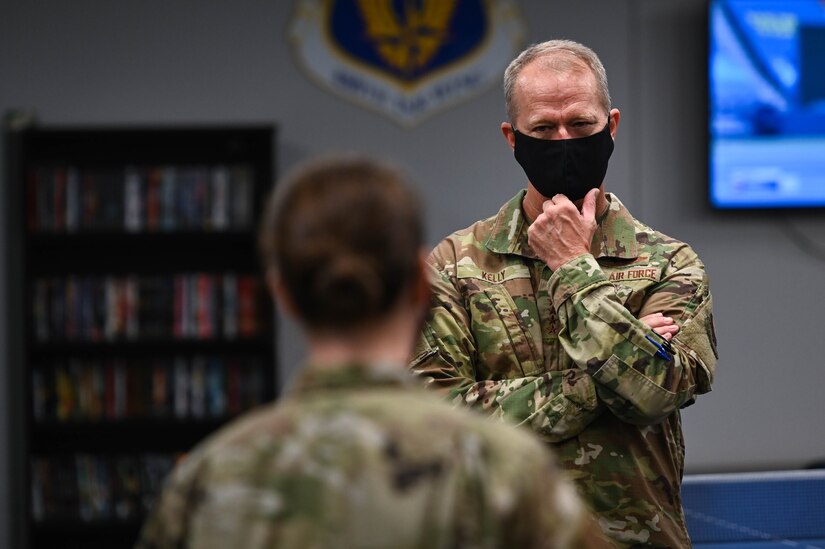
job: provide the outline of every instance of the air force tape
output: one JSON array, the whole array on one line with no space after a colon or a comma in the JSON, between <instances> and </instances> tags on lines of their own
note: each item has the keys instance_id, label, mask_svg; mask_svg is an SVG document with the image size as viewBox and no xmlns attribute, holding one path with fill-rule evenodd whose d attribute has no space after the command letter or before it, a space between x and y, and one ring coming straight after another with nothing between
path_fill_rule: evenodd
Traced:
<instances>
[{"instance_id":1,"label":"air force tape","mask_svg":"<svg viewBox=\"0 0 825 549\"><path fill-rule=\"evenodd\" d=\"M363 106L383 113L404 126L413 126L432 113L470 97L499 82L506 64L521 50L526 32L514 0L298 0L289 31L299 66L323 87Z\"/></svg>"}]
</instances>

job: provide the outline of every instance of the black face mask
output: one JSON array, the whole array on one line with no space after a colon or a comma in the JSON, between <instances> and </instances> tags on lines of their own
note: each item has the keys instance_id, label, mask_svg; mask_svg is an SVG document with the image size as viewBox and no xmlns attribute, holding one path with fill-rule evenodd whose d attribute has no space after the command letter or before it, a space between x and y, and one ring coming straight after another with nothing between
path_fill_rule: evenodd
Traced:
<instances>
[{"instance_id":1,"label":"black face mask","mask_svg":"<svg viewBox=\"0 0 825 549\"><path fill-rule=\"evenodd\" d=\"M521 133L514 129L515 139L514 155L516 160L523 168L529 180L539 193L548 199L557 194L564 194L572 201L580 200L592 189L600 186L604 179L614 146L608 121L604 129L590 136L585 137L555 140L538 139Z\"/></svg>"}]
</instances>

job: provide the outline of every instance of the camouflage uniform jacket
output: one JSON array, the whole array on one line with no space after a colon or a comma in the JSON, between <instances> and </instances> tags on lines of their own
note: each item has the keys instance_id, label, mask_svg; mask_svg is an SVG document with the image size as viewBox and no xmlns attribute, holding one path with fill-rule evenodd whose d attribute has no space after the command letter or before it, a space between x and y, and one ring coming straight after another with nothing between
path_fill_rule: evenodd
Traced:
<instances>
[{"instance_id":1,"label":"camouflage uniform jacket","mask_svg":"<svg viewBox=\"0 0 825 549\"><path fill-rule=\"evenodd\" d=\"M385 367L351 365L333 370L307 367L281 402L253 411L206 440L175 468L143 529L137 548L332 548L412 548L585 547L577 541L589 515L570 481L563 477L549 450L528 433L456 408L429 392L401 365Z\"/></svg>"},{"instance_id":2,"label":"camouflage uniform jacket","mask_svg":"<svg viewBox=\"0 0 825 549\"><path fill-rule=\"evenodd\" d=\"M599 519L602 528L619 547L690 547L680 499L684 452L679 409L693 402L695 395L709 391L717 361L707 277L702 263L689 246L655 231L635 220L614 195L607 194L609 208L601 217L589 253L573 259L554 272L533 253L527 239L528 223L522 212L523 190L492 217L445 238L430 255L433 308L411 367L455 400L528 426L550 444ZM681 330L669 346L637 318L658 311L674 318Z\"/></svg>"}]
</instances>

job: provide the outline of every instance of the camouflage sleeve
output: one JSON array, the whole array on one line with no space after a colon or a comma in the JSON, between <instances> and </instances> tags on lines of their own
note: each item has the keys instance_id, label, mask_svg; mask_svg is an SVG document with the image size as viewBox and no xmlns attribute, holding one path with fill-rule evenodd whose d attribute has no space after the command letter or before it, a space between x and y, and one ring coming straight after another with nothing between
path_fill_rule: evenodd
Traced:
<instances>
[{"instance_id":1,"label":"camouflage sleeve","mask_svg":"<svg viewBox=\"0 0 825 549\"><path fill-rule=\"evenodd\" d=\"M470 319L460 294L447 274L434 269L430 274L433 297L431 316L425 325L411 365L412 370L426 379L431 386L447 394L453 402L461 402L533 429L536 433L549 442L557 442L577 435L603 411L597 399L593 381L587 373L578 368L544 373L539 376L518 377L498 380L476 381L477 348L470 327Z\"/></svg>"},{"instance_id":2,"label":"camouflage sleeve","mask_svg":"<svg viewBox=\"0 0 825 549\"><path fill-rule=\"evenodd\" d=\"M655 344L663 341L645 324L637 319L624 307L613 286L592 255L586 254L572 260L559 268L550 278L550 292L561 323L560 337L565 350L576 363L590 374L596 383L599 398L619 419L636 424L649 424L659 422L675 410L690 404L696 395L710 390L717 358L712 320L712 301L703 264L689 247L684 246L674 253L661 280L650 288L639 317L658 311L674 318L681 329L668 348L662 351Z\"/></svg>"},{"instance_id":3,"label":"camouflage sleeve","mask_svg":"<svg viewBox=\"0 0 825 549\"><path fill-rule=\"evenodd\" d=\"M165 482L162 491L157 497L148 516L143 525L135 549L176 549L186 546L190 513L194 506L191 505L197 471L195 455L191 454L178 464Z\"/></svg>"},{"instance_id":4,"label":"camouflage sleeve","mask_svg":"<svg viewBox=\"0 0 825 549\"><path fill-rule=\"evenodd\" d=\"M511 520L505 524L507 535L507 546L513 547L539 549L595 549L613 547L602 535L602 531L594 517L582 501L573 484L559 468L555 459L545 459L531 467L522 467L518 478L512 479L509 483L521 486L521 496L513 510Z\"/></svg>"}]
</instances>

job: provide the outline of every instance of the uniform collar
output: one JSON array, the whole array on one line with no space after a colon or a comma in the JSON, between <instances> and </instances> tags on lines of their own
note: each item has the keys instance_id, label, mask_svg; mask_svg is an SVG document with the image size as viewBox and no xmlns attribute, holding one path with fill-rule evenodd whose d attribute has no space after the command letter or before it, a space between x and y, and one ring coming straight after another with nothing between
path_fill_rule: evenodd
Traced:
<instances>
[{"instance_id":1,"label":"uniform collar","mask_svg":"<svg viewBox=\"0 0 825 549\"><path fill-rule=\"evenodd\" d=\"M591 252L596 257L605 257L623 259L636 259L638 253L634 219L618 198L613 193L605 193L608 204L607 210L598 221L598 226L591 245ZM502 254L513 254L532 259L538 259L528 243L527 232L529 225L521 205L527 190L521 190L500 209L493 221L493 226L485 245L492 252Z\"/></svg>"},{"instance_id":2,"label":"uniform collar","mask_svg":"<svg viewBox=\"0 0 825 549\"><path fill-rule=\"evenodd\" d=\"M369 364L359 363L348 363L333 367L327 366L322 368L312 364L306 365L297 376L289 392L294 394L298 394L323 390L362 389L370 387L420 385L416 378L409 372L405 365L384 363Z\"/></svg>"}]
</instances>

